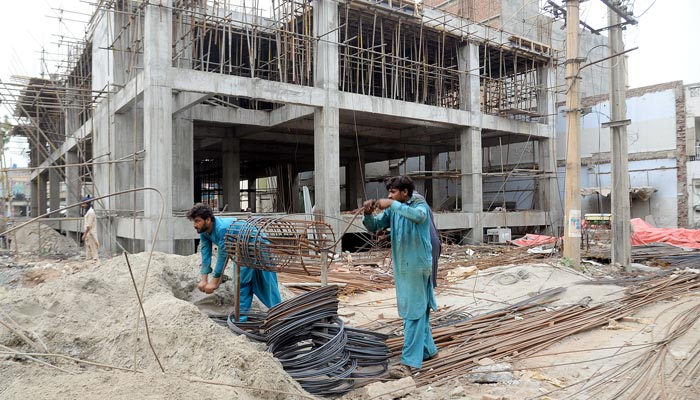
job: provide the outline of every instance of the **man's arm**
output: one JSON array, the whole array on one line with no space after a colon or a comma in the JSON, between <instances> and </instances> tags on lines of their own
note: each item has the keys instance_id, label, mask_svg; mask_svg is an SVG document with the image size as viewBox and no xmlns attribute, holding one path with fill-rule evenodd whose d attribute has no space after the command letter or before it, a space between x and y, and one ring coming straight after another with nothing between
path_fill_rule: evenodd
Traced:
<instances>
[{"instance_id":1,"label":"man's arm","mask_svg":"<svg viewBox=\"0 0 700 400\"><path fill-rule=\"evenodd\" d=\"M86 225L85 230L82 236L82 241L86 241L85 240L90 231L91 226L87 226Z\"/></svg>"},{"instance_id":2,"label":"man's arm","mask_svg":"<svg viewBox=\"0 0 700 400\"><path fill-rule=\"evenodd\" d=\"M421 204L414 208L410 207L407 205L398 201L393 201L389 209L394 212L417 224L419 224L425 221L427 217L428 213L427 207L425 203Z\"/></svg>"},{"instance_id":3,"label":"man's arm","mask_svg":"<svg viewBox=\"0 0 700 400\"><path fill-rule=\"evenodd\" d=\"M201 252L201 256L202 260L200 273L203 275L207 275L212 272L211 266L211 260L212 244L210 240L202 235L200 235Z\"/></svg>"},{"instance_id":4,"label":"man's arm","mask_svg":"<svg viewBox=\"0 0 700 400\"><path fill-rule=\"evenodd\" d=\"M374 207L375 201L373 200L369 200L365 202L364 207L365 209L362 221L367 230L371 232L376 232L380 230L384 229L390 226L390 213L386 212L386 211L375 216L371 213Z\"/></svg>"},{"instance_id":5,"label":"man's arm","mask_svg":"<svg viewBox=\"0 0 700 400\"><path fill-rule=\"evenodd\" d=\"M226 234L231 226L237 227L239 225L233 225L223 228L214 233L214 238L217 242L217 260L211 280L203 290L207 293L211 293L218 288L221 281L221 276L226 264L228 255L226 249ZM234 235L238 235L239 231L235 229L231 231Z\"/></svg>"},{"instance_id":6,"label":"man's arm","mask_svg":"<svg viewBox=\"0 0 700 400\"><path fill-rule=\"evenodd\" d=\"M225 248L224 244L218 246L217 253L217 261L214 270L213 274L213 278L220 278L223 272L227 259L228 255Z\"/></svg>"},{"instance_id":7,"label":"man's arm","mask_svg":"<svg viewBox=\"0 0 700 400\"><path fill-rule=\"evenodd\" d=\"M95 221L96 217L95 217L94 213L92 213L88 212L85 217L85 230L82 236L82 239L84 242L90 232L93 225L95 225Z\"/></svg>"}]
</instances>

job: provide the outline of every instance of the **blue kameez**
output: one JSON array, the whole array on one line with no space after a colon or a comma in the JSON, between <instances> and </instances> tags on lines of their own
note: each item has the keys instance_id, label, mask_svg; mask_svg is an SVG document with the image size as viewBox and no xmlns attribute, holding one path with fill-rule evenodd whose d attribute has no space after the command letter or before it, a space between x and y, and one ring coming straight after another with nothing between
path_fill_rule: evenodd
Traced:
<instances>
[{"instance_id":1,"label":"blue kameez","mask_svg":"<svg viewBox=\"0 0 700 400\"><path fill-rule=\"evenodd\" d=\"M425 201L414 196L405 203L394 201L390 208L375 216L364 216L363 223L368 230L372 232L391 227L391 236L393 267L399 316L404 319L404 342L401 363L415 368L421 368L423 360L434 356L437 352L429 325L429 311L437 309L432 282L432 254L433 248L430 236L430 211Z\"/></svg>"},{"instance_id":2,"label":"blue kameez","mask_svg":"<svg viewBox=\"0 0 700 400\"><path fill-rule=\"evenodd\" d=\"M252 303L253 293L257 296L263 304L270 308L281 302L276 273L274 272L255 269L244 266L240 267L240 309L242 313L249 312ZM201 274L206 275L212 272L211 265L212 243L216 244L218 248L217 253L217 261L213 273L214 278L220 278L226 263L227 255L225 247L225 235L231 226L231 231L234 235L244 222L233 218L215 217L214 226L211 233L200 233L202 259Z\"/></svg>"}]
</instances>

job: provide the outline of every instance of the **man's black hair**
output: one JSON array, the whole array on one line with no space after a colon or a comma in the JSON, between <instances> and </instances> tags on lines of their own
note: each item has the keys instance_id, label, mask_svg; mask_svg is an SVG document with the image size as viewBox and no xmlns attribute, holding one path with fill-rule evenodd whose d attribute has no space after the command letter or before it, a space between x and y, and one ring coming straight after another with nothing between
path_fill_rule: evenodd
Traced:
<instances>
[{"instance_id":1,"label":"man's black hair","mask_svg":"<svg viewBox=\"0 0 700 400\"><path fill-rule=\"evenodd\" d=\"M415 188L413 181L409 177L403 176L396 176L389 179L386 183L386 189L389 190L393 188L402 191L407 188L408 192L407 193L409 197L411 197Z\"/></svg>"},{"instance_id":2,"label":"man's black hair","mask_svg":"<svg viewBox=\"0 0 700 400\"><path fill-rule=\"evenodd\" d=\"M205 221L208 218L213 221L215 217L211 208L209 205L202 203L196 203L188 212L186 216L191 221L198 217Z\"/></svg>"}]
</instances>

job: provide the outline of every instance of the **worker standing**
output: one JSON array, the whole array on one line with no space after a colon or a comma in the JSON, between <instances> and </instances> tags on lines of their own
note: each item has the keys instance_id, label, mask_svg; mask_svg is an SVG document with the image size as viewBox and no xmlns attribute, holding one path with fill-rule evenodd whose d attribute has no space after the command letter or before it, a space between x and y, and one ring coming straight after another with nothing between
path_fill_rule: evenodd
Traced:
<instances>
[{"instance_id":1,"label":"worker standing","mask_svg":"<svg viewBox=\"0 0 700 400\"><path fill-rule=\"evenodd\" d=\"M425 201L413 196L414 184L410 178L403 176L397 176L390 179L386 185L389 199L368 200L363 204L364 210L363 224L369 231L374 232L391 227L391 239L393 268L399 316L404 319L404 344L402 349L401 364L398 368L390 371L390 375L396 379L412 375L412 368L421 369L423 361L434 357L438 351L433 339L429 321L430 309L437 310L432 281L432 248L430 234L430 210ZM375 208L384 211L377 215L372 215Z\"/></svg>"},{"instance_id":2,"label":"worker standing","mask_svg":"<svg viewBox=\"0 0 700 400\"><path fill-rule=\"evenodd\" d=\"M82 241L84 242L86 250L86 260L99 261L98 248L99 250L99 242L97 236L97 228L96 215L92 206L92 202L89 195L83 198L82 207L84 211L84 231L82 237Z\"/></svg>"},{"instance_id":3,"label":"worker standing","mask_svg":"<svg viewBox=\"0 0 700 400\"><path fill-rule=\"evenodd\" d=\"M202 292L211 293L218 288L226 264L227 256L225 245L225 236L230 227L234 235L244 222L232 217L215 217L212 210L207 204L197 203L187 212L187 218L192 221L195 229L200 235L201 255L201 279L197 287ZM278 286L277 276L275 272L253 269L241 265L240 272L240 310L244 313L249 311L252 303L253 293L257 296L263 304L270 308L281 302L281 298ZM212 274L211 264L212 247L214 243L217 247L217 261ZM247 321L247 317L241 316L241 322Z\"/></svg>"}]
</instances>

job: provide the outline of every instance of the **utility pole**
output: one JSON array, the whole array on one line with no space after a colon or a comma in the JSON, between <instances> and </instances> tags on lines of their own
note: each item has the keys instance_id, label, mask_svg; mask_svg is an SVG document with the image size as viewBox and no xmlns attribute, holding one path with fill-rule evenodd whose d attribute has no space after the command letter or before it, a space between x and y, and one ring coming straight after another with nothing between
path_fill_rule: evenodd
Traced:
<instances>
[{"instance_id":1,"label":"utility pole","mask_svg":"<svg viewBox=\"0 0 700 400\"><path fill-rule=\"evenodd\" d=\"M612 59L610 100L611 108L611 121L603 126L609 126L611 137L611 177L612 181L611 202L612 224L612 255L611 260L613 264L623 265L629 272L631 260L630 211L628 161L628 143L626 126L631 124L626 115L626 59L622 54ZM620 8L621 2L617 0L608 5L609 44L611 57L624 52L621 17L627 13ZM625 21L629 22L628 16Z\"/></svg>"},{"instance_id":2,"label":"utility pole","mask_svg":"<svg viewBox=\"0 0 700 400\"><path fill-rule=\"evenodd\" d=\"M566 0L566 25L567 29L566 50L566 119L567 135L565 203L564 240L563 255L571 261L574 267L580 267L581 217L580 172L579 133L581 112L580 107L580 94L579 90L580 82L579 72L580 68L578 27L579 23L579 0Z\"/></svg>"}]
</instances>

